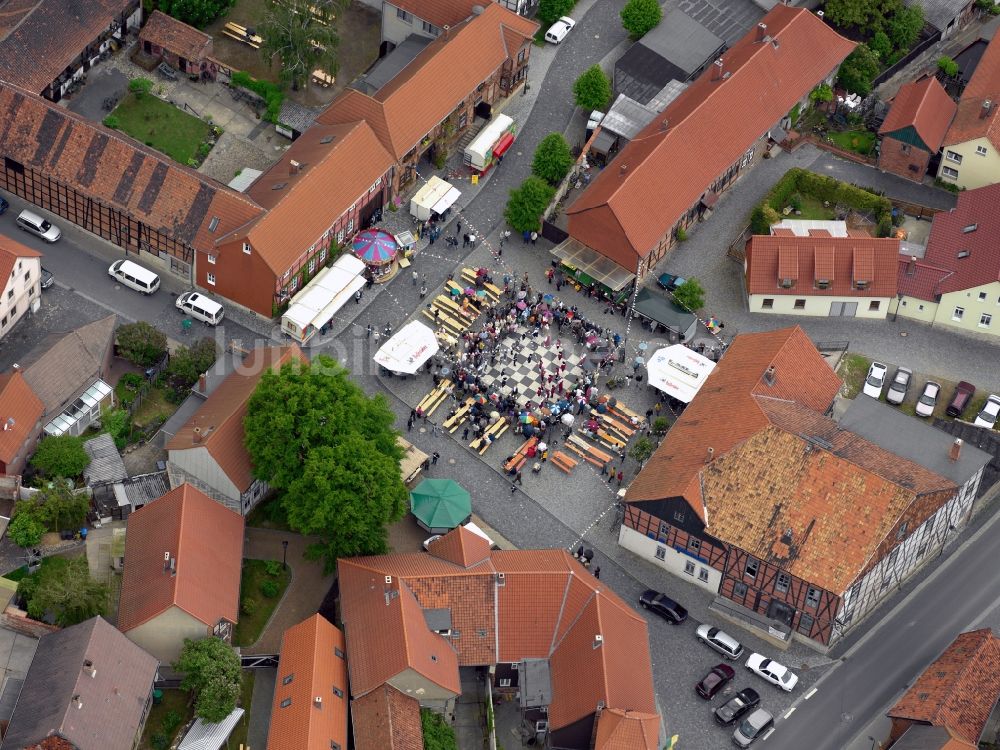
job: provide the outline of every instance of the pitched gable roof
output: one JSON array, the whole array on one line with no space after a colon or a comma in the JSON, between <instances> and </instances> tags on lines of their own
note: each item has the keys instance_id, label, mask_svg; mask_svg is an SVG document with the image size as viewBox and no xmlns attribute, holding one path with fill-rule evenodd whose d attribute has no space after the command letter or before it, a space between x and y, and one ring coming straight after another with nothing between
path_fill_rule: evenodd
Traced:
<instances>
[{"instance_id":1,"label":"pitched gable roof","mask_svg":"<svg viewBox=\"0 0 1000 750\"><path fill-rule=\"evenodd\" d=\"M367 121L386 148L396 159L400 159L441 122L481 83L485 81L508 60L516 57L520 47L531 39L538 27L537 23L507 10L494 2L488 2L483 11L438 37L372 98L353 89L345 91L317 118L317 122L329 124Z\"/></svg>"},{"instance_id":2,"label":"pitched gable roof","mask_svg":"<svg viewBox=\"0 0 1000 750\"><path fill-rule=\"evenodd\" d=\"M483 5L482 1L470 0L393 0L392 5L410 12L416 16L433 24L442 29L447 25L453 27L471 16L476 5Z\"/></svg>"},{"instance_id":3,"label":"pitched gable roof","mask_svg":"<svg viewBox=\"0 0 1000 750\"><path fill-rule=\"evenodd\" d=\"M432 555L454 563L464 568L468 568L478 564L489 557L490 551L490 543L481 536L470 531L463 526L459 526L431 543L428 547L428 552Z\"/></svg>"},{"instance_id":4,"label":"pitched gable roof","mask_svg":"<svg viewBox=\"0 0 1000 750\"><path fill-rule=\"evenodd\" d=\"M21 371L14 371L0 375L0 460L5 464L10 464L23 448L25 443L33 433L44 412L44 405L27 384Z\"/></svg>"},{"instance_id":5,"label":"pitched gable roof","mask_svg":"<svg viewBox=\"0 0 1000 750\"><path fill-rule=\"evenodd\" d=\"M924 257L918 264L948 271L929 291L934 295L963 290L1000 280L1000 183L960 192L956 206L953 210L935 213ZM926 278L933 278L934 274L926 274Z\"/></svg>"},{"instance_id":6,"label":"pitched gable roof","mask_svg":"<svg viewBox=\"0 0 1000 750\"><path fill-rule=\"evenodd\" d=\"M47 635L40 639L10 720L3 742L4 747L25 749L54 735L63 738L76 750L132 750L142 723L158 665L158 661L132 642L100 616Z\"/></svg>"},{"instance_id":7,"label":"pitched gable roof","mask_svg":"<svg viewBox=\"0 0 1000 750\"><path fill-rule=\"evenodd\" d=\"M0 279L5 285L9 284L17 262L19 258L42 258L42 253L32 249L9 237L0 237Z\"/></svg>"},{"instance_id":8,"label":"pitched gable roof","mask_svg":"<svg viewBox=\"0 0 1000 750\"><path fill-rule=\"evenodd\" d=\"M955 116L944 140L944 146L956 144L979 138L987 138L996 148L1000 149L1000 36L995 36L989 43L959 101ZM991 105L989 111L984 114L984 104L988 101Z\"/></svg>"},{"instance_id":9,"label":"pitched gable roof","mask_svg":"<svg viewBox=\"0 0 1000 750\"><path fill-rule=\"evenodd\" d=\"M766 426L768 419L754 395L797 402L816 412L825 413L838 392L841 382L800 327L796 326L763 333L744 334L737 336L718 365L628 489L625 500L632 502L684 496L695 510L704 516L704 509L696 479L706 462L708 449L712 448L715 457L722 456L740 442ZM774 367L773 383L766 382L765 374L770 366ZM718 418L720 412L729 415L724 421Z\"/></svg>"},{"instance_id":10,"label":"pitched gable roof","mask_svg":"<svg viewBox=\"0 0 1000 750\"><path fill-rule=\"evenodd\" d=\"M638 258L645 258L669 230L730 166L737 162L763 133L778 123L797 102L839 65L856 44L841 37L808 10L778 4L762 19L771 40L757 42L754 29L723 55L723 76L713 81L714 64L627 145L608 169L603 170L567 211L571 236L628 269L635 269Z\"/></svg>"},{"instance_id":11,"label":"pitched gable roof","mask_svg":"<svg viewBox=\"0 0 1000 750\"><path fill-rule=\"evenodd\" d=\"M891 297L896 294L899 240L891 238L857 237L779 236L759 235L751 237L746 249L746 273L748 294L756 294L832 296ZM795 282L791 288L782 288L780 280L788 278ZM818 288L815 283L822 279L830 283L826 288ZM869 282L864 289L858 289L855 284L858 280ZM795 269L794 273L782 266L789 262Z\"/></svg>"},{"instance_id":12,"label":"pitched gable roof","mask_svg":"<svg viewBox=\"0 0 1000 750\"><path fill-rule=\"evenodd\" d=\"M976 743L1000 694L1000 641L988 627L959 635L948 647L916 680L907 692L886 714L891 718L907 719L949 728L971 743Z\"/></svg>"},{"instance_id":13,"label":"pitched gable roof","mask_svg":"<svg viewBox=\"0 0 1000 750\"><path fill-rule=\"evenodd\" d=\"M159 10L153 10L139 34L140 39L162 47L192 62L199 62L212 51L213 41L211 36Z\"/></svg>"},{"instance_id":14,"label":"pitched gable roof","mask_svg":"<svg viewBox=\"0 0 1000 750\"><path fill-rule=\"evenodd\" d=\"M301 255L302 249L316 243L329 228L331 213L342 213L365 196L372 187L393 165L394 161L365 122L342 125L315 125L302 134L272 167L254 182L246 194L269 211L248 232L247 238L252 246L258 248L263 259L276 274L282 274Z\"/></svg>"},{"instance_id":15,"label":"pitched gable roof","mask_svg":"<svg viewBox=\"0 0 1000 750\"><path fill-rule=\"evenodd\" d=\"M259 347L248 354L241 366L221 383L167 444L166 449L170 451L205 448L221 469L237 488L244 492L253 483L252 464L244 443L243 421L247 411L247 402L267 369L279 369L286 363L298 360L304 363L309 361L296 344L285 347Z\"/></svg>"},{"instance_id":16,"label":"pitched gable roof","mask_svg":"<svg viewBox=\"0 0 1000 750\"><path fill-rule=\"evenodd\" d=\"M0 82L0 153L11 160L40 171L53 180L76 187L95 199L134 217L146 225L193 247L211 248L218 238L247 224L262 213L262 209L246 197L122 134L95 124L75 113L7 83ZM219 219L214 232L209 230L214 217Z\"/></svg>"},{"instance_id":17,"label":"pitched gable roof","mask_svg":"<svg viewBox=\"0 0 1000 750\"><path fill-rule=\"evenodd\" d=\"M351 706L355 750L424 750L419 701L415 698L406 695L387 683L361 697L353 700Z\"/></svg>"},{"instance_id":18,"label":"pitched gable roof","mask_svg":"<svg viewBox=\"0 0 1000 750\"><path fill-rule=\"evenodd\" d=\"M268 750L329 750L333 741L347 748L348 681L343 633L320 614L316 614L288 629L283 633L267 743ZM337 688L342 692L339 696L330 688Z\"/></svg>"},{"instance_id":19,"label":"pitched gable roof","mask_svg":"<svg viewBox=\"0 0 1000 750\"><path fill-rule=\"evenodd\" d=\"M958 107L933 75L922 80L905 84L899 90L893 100L888 114L879 130L879 135L890 135L907 127L913 127L927 151L933 154L939 150Z\"/></svg>"},{"instance_id":20,"label":"pitched gable roof","mask_svg":"<svg viewBox=\"0 0 1000 750\"><path fill-rule=\"evenodd\" d=\"M44 405L46 414L58 411L70 399L88 387L100 376L108 349L112 346L117 318L112 314L66 333L58 333L48 336L25 357L21 363L26 381Z\"/></svg>"},{"instance_id":21,"label":"pitched gable roof","mask_svg":"<svg viewBox=\"0 0 1000 750\"><path fill-rule=\"evenodd\" d=\"M594 750L658 750L660 718L656 713L645 713L636 710L604 709L599 715L594 745Z\"/></svg>"},{"instance_id":22,"label":"pitched gable roof","mask_svg":"<svg viewBox=\"0 0 1000 750\"><path fill-rule=\"evenodd\" d=\"M243 518L187 483L133 513L129 519L118 619L118 628L126 633L175 606L207 625L213 626L223 619L237 623L243 547ZM165 552L176 562L174 573L165 562Z\"/></svg>"}]
</instances>

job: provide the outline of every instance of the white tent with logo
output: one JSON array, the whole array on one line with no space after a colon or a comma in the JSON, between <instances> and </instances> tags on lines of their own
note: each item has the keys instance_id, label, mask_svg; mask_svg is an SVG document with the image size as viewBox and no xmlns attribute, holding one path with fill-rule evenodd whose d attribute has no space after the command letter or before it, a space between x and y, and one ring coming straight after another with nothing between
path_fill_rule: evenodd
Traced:
<instances>
[{"instance_id":1,"label":"white tent with logo","mask_svg":"<svg viewBox=\"0 0 1000 750\"><path fill-rule=\"evenodd\" d=\"M420 321L412 321L390 338L376 353L373 358L376 363L395 373L413 374L432 356L440 350L434 331Z\"/></svg>"},{"instance_id":2,"label":"white tent with logo","mask_svg":"<svg viewBox=\"0 0 1000 750\"><path fill-rule=\"evenodd\" d=\"M649 359L646 365L649 384L670 396L687 404L692 400L711 372L716 367L716 363L681 344L678 344L657 350Z\"/></svg>"}]
</instances>

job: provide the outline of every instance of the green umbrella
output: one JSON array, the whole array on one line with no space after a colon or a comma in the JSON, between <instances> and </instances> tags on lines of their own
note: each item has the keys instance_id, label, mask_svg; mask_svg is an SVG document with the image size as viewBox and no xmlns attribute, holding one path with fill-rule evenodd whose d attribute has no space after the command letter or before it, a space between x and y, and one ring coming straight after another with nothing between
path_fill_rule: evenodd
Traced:
<instances>
[{"instance_id":1,"label":"green umbrella","mask_svg":"<svg viewBox=\"0 0 1000 750\"><path fill-rule=\"evenodd\" d=\"M468 491L452 480L444 479L425 479L410 493L411 503L411 510L420 526L431 533L444 533L466 522L471 517L471 499Z\"/></svg>"}]
</instances>

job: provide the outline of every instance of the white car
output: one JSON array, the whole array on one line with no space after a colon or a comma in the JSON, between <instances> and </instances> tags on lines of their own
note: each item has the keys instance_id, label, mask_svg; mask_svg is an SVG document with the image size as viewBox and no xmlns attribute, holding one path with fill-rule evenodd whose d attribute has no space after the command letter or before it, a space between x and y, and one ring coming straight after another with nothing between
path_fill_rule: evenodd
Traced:
<instances>
[{"instance_id":1,"label":"white car","mask_svg":"<svg viewBox=\"0 0 1000 750\"><path fill-rule=\"evenodd\" d=\"M928 417L932 415L937 403L941 391L941 387L939 383L932 381L927 381L921 394L917 401L915 408L915 415L922 417Z\"/></svg>"},{"instance_id":2,"label":"white car","mask_svg":"<svg viewBox=\"0 0 1000 750\"><path fill-rule=\"evenodd\" d=\"M1000 399L997 395L991 394L987 399L982 409L973 423L977 426L986 427L992 430L995 426L1000 412Z\"/></svg>"},{"instance_id":3,"label":"white car","mask_svg":"<svg viewBox=\"0 0 1000 750\"><path fill-rule=\"evenodd\" d=\"M772 684L787 692L791 692L799 678L786 667L758 653L752 653L746 663L746 668Z\"/></svg>"},{"instance_id":4,"label":"white car","mask_svg":"<svg viewBox=\"0 0 1000 750\"><path fill-rule=\"evenodd\" d=\"M867 375L863 388L863 393L868 396L877 399L880 397L885 383L887 372L887 366L879 362L872 362Z\"/></svg>"},{"instance_id":5,"label":"white car","mask_svg":"<svg viewBox=\"0 0 1000 750\"><path fill-rule=\"evenodd\" d=\"M555 22L545 33L545 40L550 43L557 44L561 42L575 25L575 21L572 18L564 16Z\"/></svg>"}]
</instances>

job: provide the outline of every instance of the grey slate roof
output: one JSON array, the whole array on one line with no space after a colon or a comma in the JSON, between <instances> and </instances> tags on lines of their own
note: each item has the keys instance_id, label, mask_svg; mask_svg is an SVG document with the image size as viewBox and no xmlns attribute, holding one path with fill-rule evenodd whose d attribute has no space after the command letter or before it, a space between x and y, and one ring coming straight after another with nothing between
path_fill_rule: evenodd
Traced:
<instances>
[{"instance_id":1,"label":"grey slate roof","mask_svg":"<svg viewBox=\"0 0 1000 750\"><path fill-rule=\"evenodd\" d=\"M128 474L121 456L113 440L109 434L104 433L84 442L84 449L91 458L91 462L83 473L84 479L88 486L95 484L120 481L127 478Z\"/></svg>"},{"instance_id":2,"label":"grey slate roof","mask_svg":"<svg viewBox=\"0 0 1000 750\"><path fill-rule=\"evenodd\" d=\"M853 400L837 421L842 429L848 430L897 455L910 460L929 470L949 479L960 487L990 462L991 456L970 443L963 444L959 461L950 461L949 454L954 439L951 435L872 398L860 396Z\"/></svg>"},{"instance_id":3,"label":"grey slate roof","mask_svg":"<svg viewBox=\"0 0 1000 750\"><path fill-rule=\"evenodd\" d=\"M131 750L142 723L158 665L158 661L133 643L103 618L96 617L82 623L44 636L40 640L19 697L3 744L3 748L24 748L52 735L63 737L81 750Z\"/></svg>"},{"instance_id":4,"label":"grey slate roof","mask_svg":"<svg viewBox=\"0 0 1000 750\"><path fill-rule=\"evenodd\" d=\"M629 140L633 139L644 127L656 117L658 111L647 105L643 105L621 93L601 122L601 129Z\"/></svg>"},{"instance_id":5,"label":"grey slate roof","mask_svg":"<svg viewBox=\"0 0 1000 750\"><path fill-rule=\"evenodd\" d=\"M397 75L433 40L427 37L411 34L393 50L374 64L350 86L368 95L373 95Z\"/></svg>"},{"instance_id":6,"label":"grey slate roof","mask_svg":"<svg viewBox=\"0 0 1000 750\"><path fill-rule=\"evenodd\" d=\"M115 492L119 505L129 504L134 510L161 497L170 490L169 481L166 470L135 476L127 479L115 486Z\"/></svg>"},{"instance_id":7,"label":"grey slate roof","mask_svg":"<svg viewBox=\"0 0 1000 750\"><path fill-rule=\"evenodd\" d=\"M951 736L945 727L912 724L893 746L894 750L940 750L950 742Z\"/></svg>"},{"instance_id":8,"label":"grey slate roof","mask_svg":"<svg viewBox=\"0 0 1000 750\"><path fill-rule=\"evenodd\" d=\"M925 20L940 31L944 31L950 22L962 13L963 9L970 4L970 0L904 0L904 4L909 7L916 5L923 9Z\"/></svg>"},{"instance_id":9,"label":"grey slate roof","mask_svg":"<svg viewBox=\"0 0 1000 750\"><path fill-rule=\"evenodd\" d=\"M303 132L312 125L318 113L317 110L312 109L299 104L286 98L282 103L279 114L279 121L299 132Z\"/></svg>"}]
</instances>

